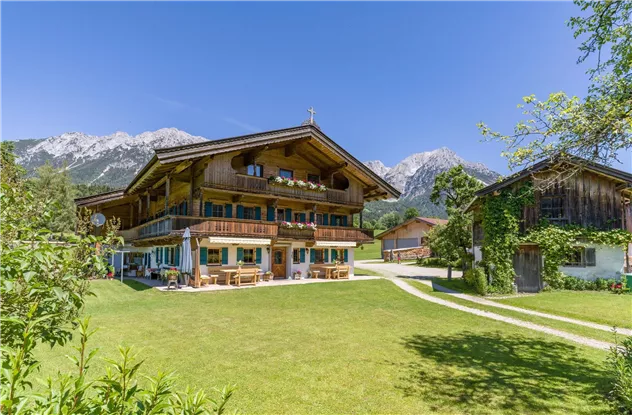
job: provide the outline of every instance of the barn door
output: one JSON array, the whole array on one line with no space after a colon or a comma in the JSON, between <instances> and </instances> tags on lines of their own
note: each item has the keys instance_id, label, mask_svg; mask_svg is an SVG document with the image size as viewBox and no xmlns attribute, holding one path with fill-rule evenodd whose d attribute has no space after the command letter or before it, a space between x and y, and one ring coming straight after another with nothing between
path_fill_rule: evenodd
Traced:
<instances>
[{"instance_id":1,"label":"barn door","mask_svg":"<svg viewBox=\"0 0 632 415\"><path fill-rule=\"evenodd\" d=\"M519 292L539 292L542 288L541 272L542 270L542 257L538 246L522 246L514 256L513 261L514 270L516 274L516 284Z\"/></svg>"}]
</instances>

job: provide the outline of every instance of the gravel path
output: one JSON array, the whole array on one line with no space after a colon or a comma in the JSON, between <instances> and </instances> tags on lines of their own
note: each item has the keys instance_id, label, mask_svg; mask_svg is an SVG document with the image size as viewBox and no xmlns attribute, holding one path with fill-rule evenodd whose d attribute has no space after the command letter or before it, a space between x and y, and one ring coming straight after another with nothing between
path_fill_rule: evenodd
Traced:
<instances>
[{"instance_id":1,"label":"gravel path","mask_svg":"<svg viewBox=\"0 0 632 415\"><path fill-rule=\"evenodd\" d=\"M559 337L587 346L603 350L609 350L614 344L602 341L596 340L555 329L545 326L501 315L494 313L460 305L446 300L429 295L413 287L404 281L396 277L403 274L400 271L402 267L408 267L405 271L404 276L415 276L423 283L432 286L432 281L422 279L431 275L415 275L428 273L429 268L412 267L404 265L390 264L373 264L361 261L356 262L358 267L370 269L381 272L395 284L403 290L424 300L472 314L515 325ZM572 323L581 321L567 318L540 313L532 315L550 316ZM481 303L487 305L500 305L491 301L477 298L472 296L466 296L477 300L486 301ZM530 311L502 304L503 308L510 307L515 311ZM447 292L453 295L457 295L453 290L442 289L442 291ZM458 294L459 297L464 298L465 294ZM406 275L411 272L413 275Z\"/></svg>"}]
</instances>

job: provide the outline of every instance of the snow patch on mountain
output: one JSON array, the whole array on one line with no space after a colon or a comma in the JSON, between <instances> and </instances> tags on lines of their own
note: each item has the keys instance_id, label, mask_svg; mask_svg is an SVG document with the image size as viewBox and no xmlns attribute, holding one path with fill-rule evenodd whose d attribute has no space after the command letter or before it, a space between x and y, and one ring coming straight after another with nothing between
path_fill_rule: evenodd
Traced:
<instances>
[{"instance_id":1,"label":"snow patch on mountain","mask_svg":"<svg viewBox=\"0 0 632 415\"><path fill-rule=\"evenodd\" d=\"M66 166L74 180L79 183L106 184L113 186L126 186L138 171L150 160L154 153L154 149L198 143L206 140L205 138L191 135L176 128L164 128L156 131L149 131L133 136L125 132L119 131L109 135L101 136L91 135L79 132L70 132L42 139L23 140L16 142L17 161L25 167L27 171L32 172L47 161L56 167Z\"/></svg>"}]
</instances>

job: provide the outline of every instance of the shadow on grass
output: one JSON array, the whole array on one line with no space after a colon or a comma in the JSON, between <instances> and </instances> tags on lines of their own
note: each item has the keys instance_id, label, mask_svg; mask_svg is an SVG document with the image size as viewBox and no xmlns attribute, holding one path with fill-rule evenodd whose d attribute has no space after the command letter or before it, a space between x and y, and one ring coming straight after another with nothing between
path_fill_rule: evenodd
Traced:
<instances>
[{"instance_id":1,"label":"shadow on grass","mask_svg":"<svg viewBox=\"0 0 632 415\"><path fill-rule=\"evenodd\" d=\"M606 380L602 369L592 361L578 357L577 348L561 342L537 340L523 336L492 333L484 335L465 332L456 335L434 336L417 335L404 339L405 347L415 352L419 359L410 365L400 387L407 396L417 396L435 404L434 410L453 410L457 407L465 413L483 413L494 411L505 413L546 413L553 412L576 413L599 413Z\"/></svg>"},{"instance_id":2,"label":"shadow on grass","mask_svg":"<svg viewBox=\"0 0 632 415\"><path fill-rule=\"evenodd\" d=\"M153 288L149 286L140 282L132 280L125 279L124 278L123 283L136 291L143 291L152 289Z\"/></svg>"}]
</instances>

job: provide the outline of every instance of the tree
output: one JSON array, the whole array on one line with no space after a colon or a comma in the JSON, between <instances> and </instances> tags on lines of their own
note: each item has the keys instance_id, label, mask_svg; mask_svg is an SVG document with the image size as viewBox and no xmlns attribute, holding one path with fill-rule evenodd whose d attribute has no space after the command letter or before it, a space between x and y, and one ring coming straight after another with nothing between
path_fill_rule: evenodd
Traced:
<instances>
[{"instance_id":1,"label":"tree","mask_svg":"<svg viewBox=\"0 0 632 415\"><path fill-rule=\"evenodd\" d=\"M212 400L202 392L177 391L172 375L160 373L155 377L146 377L144 384L138 383L140 365L129 348L120 348L120 362L111 362L111 366L92 381L85 375L97 350L88 350L86 344L93 331L89 330L87 320L77 321L90 291L90 278L104 277L108 269L104 257L122 240L116 236L118 223L109 221L103 229L103 237L91 236L91 223L84 216L78 223L78 232L71 234L54 233L42 225L51 221L57 209L46 200L35 197L25 184L23 173L17 165L11 147L2 145L0 189L0 272L2 279L0 286L0 315L2 319L2 338L0 382L0 411L4 414L92 414L103 413L136 414L172 413L185 414L221 414L234 389L225 387L217 400ZM76 371L47 379L37 391L32 391L33 379L39 365L35 351L37 346L45 343L53 347L66 343L72 338L76 327L79 327L79 345L75 347L78 353L70 358L75 363Z\"/></svg>"},{"instance_id":2,"label":"tree","mask_svg":"<svg viewBox=\"0 0 632 415\"><path fill-rule=\"evenodd\" d=\"M466 173L461 165L453 167L449 170L438 175L435 180L430 198L432 202L438 205L444 201L448 215L448 224L439 227L433 235L434 241L430 244L434 253L436 248L440 254L451 262L461 257L464 269L467 265L468 250L471 245L471 235L470 230L472 222L471 214L463 212L468 204L473 200L475 192L483 187L482 183ZM451 278L451 265L448 270L448 278Z\"/></svg>"},{"instance_id":3,"label":"tree","mask_svg":"<svg viewBox=\"0 0 632 415\"><path fill-rule=\"evenodd\" d=\"M420 216L418 209L414 207L411 207L407 208L404 214L404 220L409 220Z\"/></svg>"},{"instance_id":4,"label":"tree","mask_svg":"<svg viewBox=\"0 0 632 415\"><path fill-rule=\"evenodd\" d=\"M563 161L566 156L577 156L592 161L607 164L617 161L621 152L632 148L632 2L622 1L575 1L582 11L590 11L586 16L572 17L568 24L574 31L574 38L585 37L579 48L581 53L577 63L583 63L596 54L596 66L587 71L591 81L585 98L569 96L563 92L554 92L544 101L538 100L534 94L524 97L521 106L526 120L518 122L511 135L494 131L484 123L477 124L486 140L500 141L505 144L504 156L508 158L510 168L527 166L543 158L555 158ZM607 58L602 60L602 50Z\"/></svg>"},{"instance_id":5,"label":"tree","mask_svg":"<svg viewBox=\"0 0 632 415\"><path fill-rule=\"evenodd\" d=\"M462 210L473 200L475 192L481 189L483 185L480 181L466 173L462 165L458 165L445 172L441 173L436 177L430 197L430 199L435 205L439 205L443 200L449 215L451 210Z\"/></svg>"},{"instance_id":6,"label":"tree","mask_svg":"<svg viewBox=\"0 0 632 415\"><path fill-rule=\"evenodd\" d=\"M398 225L402 222L402 219L400 215L396 212L391 212L382 216L379 221L381 225L381 228L388 229L389 229Z\"/></svg>"},{"instance_id":7,"label":"tree","mask_svg":"<svg viewBox=\"0 0 632 415\"><path fill-rule=\"evenodd\" d=\"M51 164L47 163L37 169L37 176L31 181L31 185L34 196L37 200L44 201L52 206L51 216L46 220L45 227L55 232L69 232L74 231L76 220L76 207L74 203L75 191L71 178L66 168L58 169L53 168Z\"/></svg>"}]
</instances>

